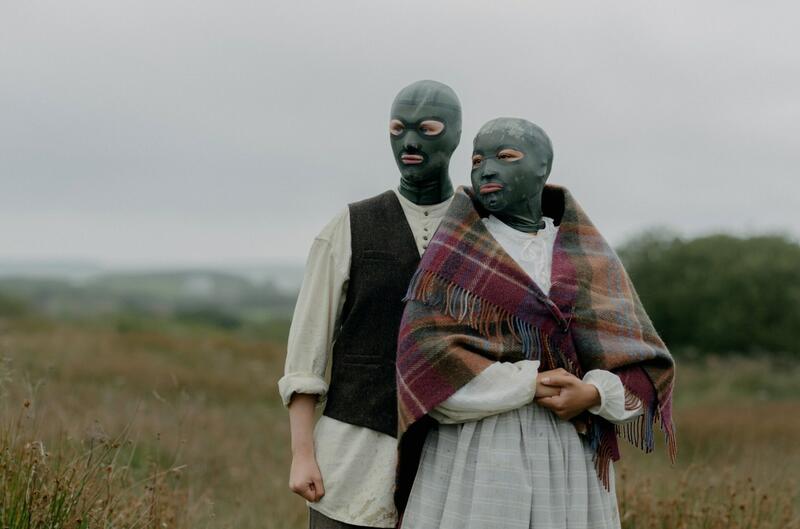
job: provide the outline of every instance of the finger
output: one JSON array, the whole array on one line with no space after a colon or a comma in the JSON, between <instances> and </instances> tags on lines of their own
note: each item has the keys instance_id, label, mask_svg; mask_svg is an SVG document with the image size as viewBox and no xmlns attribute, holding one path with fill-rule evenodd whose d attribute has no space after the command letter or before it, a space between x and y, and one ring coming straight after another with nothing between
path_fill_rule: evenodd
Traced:
<instances>
[{"instance_id":1,"label":"finger","mask_svg":"<svg viewBox=\"0 0 800 529\"><path fill-rule=\"evenodd\" d=\"M539 376L542 377L553 375L562 374L560 368L559 369L555 369L544 371L539 372Z\"/></svg>"},{"instance_id":2,"label":"finger","mask_svg":"<svg viewBox=\"0 0 800 529\"><path fill-rule=\"evenodd\" d=\"M555 368L557 369L553 369L541 372L540 375L544 376L557 375L570 375L570 373L563 368Z\"/></svg>"},{"instance_id":3,"label":"finger","mask_svg":"<svg viewBox=\"0 0 800 529\"><path fill-rule=\"evenodd\" d=\"M553 396L551 397L544 397L540 399L537 399L537 403L542 406L549 409L553 410L557 407L559 400L558 402L559 396Z\"/></svg>"},{"instance_id":4,"label":"finger","mask_svg":"<svg viewBox=\"0 0 800 529\"><path fill-rule=\"evenodd\" d=\"M316 502L317 500L317 492L315 486L313 482L310 482L307 487L308 494L308 498L307 499L311 502Z\"/></svg>"},{"instance_id":5,"label":"finger","mask_svg":"<svg viewBox=\"0 0 800 529\"><path fill-rule=\"evenodd\" d=\"M298 493L302 497L307 500L311 502L315 502L315 494L313 482L308 482Z\"/></svg>"},{"instance_id":6,"label":"finger","mask_svg":"<svg viewBox=\"0 0 800 529\"><path fill-rule=\"evenodd\" d=\"M549 397L556 396L560 394L561 390L560 388L556 387L547 386L540 384L536 389L535 397L538 398Z\"/></svg>"},{"instance_id":7,"label":"finger","mask_svg":"<svg viewBox=\"0 0 800 529\"><path fill-rule=\"evenodd\" d=\"M541 381L544 385L550 386L563 387L568 386L574 383L577 378L572 375L566 374L554 374L543 377Z\"/></svg>"},{"instance_id":8,"label":"finger","mask_svg":"<svg viewBox=\"0 0 800 529\"><path fill-rule=\"evenodd\" d=\"M316 493L316 497L315 501L319 501L325 494L324 484L323 483L321 477L314 479L314 485Z\"/></svg>"}]
</instances>

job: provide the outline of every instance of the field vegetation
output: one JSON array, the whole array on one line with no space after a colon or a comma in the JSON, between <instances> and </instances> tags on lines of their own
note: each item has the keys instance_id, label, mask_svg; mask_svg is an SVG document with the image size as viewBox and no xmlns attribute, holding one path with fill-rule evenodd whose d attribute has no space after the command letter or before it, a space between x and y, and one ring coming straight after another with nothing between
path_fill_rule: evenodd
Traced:
<instances>
[{"instance_id":1,"label":"field vegetation","mask_svg":"<svg viewBox=\"0 0 800 529\"><path fill-rule=\"evenodd\" d=\"M156 329L126 329L104 322L94 324L52 321L27 317L2 320L2 445L3 516L11 516L7 509L33 509L35 518L50 509L55 483L80 470L82 478L66 487L86 483L79 499L72 493L72 519L82 519L85 527L209 527L299 529L305 525L305 505L287 490L289 456L287 419L275 389L285 354L282 342L210 327L160 324ZM676 407L680 451L678 464L671 468L662 449L648 456L629 449L617 469L621 509L625 528L799 528L797 478L800 471L800 389L797 363L774 358L712 358L681 362ZM20 501L21 481L36 475L36 497ZM7 525L3 527L75 527L68 522L61 525ZM8 504L8 489L18 498Z\"/></svg>"},{"instance_id":2,"label":"field vegetation","mask_svg":"<svg viewBox=\"0 0 800 529\"><path fill-rule=\"evenodd\" d=\"M147 279L148 288L140 291L134 278L89 283L88 291L78 285L49 287L42 281L0 281L0 528L248 528L299 529L306 526L306 504L288 491L289 441L287 414L277 395L277 382L282 373L291 300L267 286L251 293L241 282L224 277L175 289L174 274ZM760 256L742 249L740 238L711 238L703 245L662 234L649 234L620 249L644 302L678 358L675 411L679 448L678 463L671 467L662 445L649 455L627 447L615 471L624 529L800 529L800 366L798 352L800 326L793 323L800 312L800 257L793 242L778 237L759 240ZM749 257L735 266L724 265L742 251ZM213 303L218 287L229 294L224 303ZM69 304L92 300L73 312ZM708 277L696 274L697 267L710 269ZM145 295L168 284L164 294Z\"/></svg>"}]
</instances>

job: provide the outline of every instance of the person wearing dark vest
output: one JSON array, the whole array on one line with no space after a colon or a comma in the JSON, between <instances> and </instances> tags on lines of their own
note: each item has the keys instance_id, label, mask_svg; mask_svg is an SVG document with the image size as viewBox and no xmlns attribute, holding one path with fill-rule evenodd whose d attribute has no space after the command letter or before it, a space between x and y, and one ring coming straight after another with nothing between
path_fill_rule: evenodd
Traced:
<instances>
[{"instance_id":1,"label":"person wearing dark vest","mask_svg":"<svg viewBox=\"0 0 800 529\"><path fill-rule=\"evenodd\" d=\"M404 305L402 300L421 257L451 201L453 193L448 164L461 136L461 105L453 89L441 83L425 79L403 88L393 102L389 123L390 143L400 174L399 187L349 205L326 226L312 243L289 334L285 372L278 385L282 400L289 409L292 457L289 487L308 501L310 528L394 527L398 520L393 500L397 455L397 413L395 367L397 336ZM324 403L324 413L314 426L314 408ZM324 377L329 362L331 367L329 383Z\"/></svg>"}]
</instances>

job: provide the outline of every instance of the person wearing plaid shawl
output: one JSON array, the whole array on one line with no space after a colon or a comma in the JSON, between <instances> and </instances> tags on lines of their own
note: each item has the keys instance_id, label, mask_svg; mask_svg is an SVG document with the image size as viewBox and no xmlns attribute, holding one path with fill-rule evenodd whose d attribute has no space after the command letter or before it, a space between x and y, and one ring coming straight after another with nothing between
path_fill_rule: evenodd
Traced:
<instances>
[{"instance_id":1,"label":"person wearing plaid shawl","mask_svg":"<svg viewBox=\"0 0 800 529\"><path fill-rule=\"evenodd\" d=\"M552 163L552 144L542 129L524 119L500 118L483 125L474 142L472 188L459 188L410 284L398 340L397 370L399 449L396 501L403 528L485 528L489 527L591 529L620 527L611 462L619 459L618 434L647 452L654 448L654 426L660 423L671 460L676 456L676 445L671 415L674 362L647 315L621 262L567 189L546 184Z\"/></svg>"}]
</instances>

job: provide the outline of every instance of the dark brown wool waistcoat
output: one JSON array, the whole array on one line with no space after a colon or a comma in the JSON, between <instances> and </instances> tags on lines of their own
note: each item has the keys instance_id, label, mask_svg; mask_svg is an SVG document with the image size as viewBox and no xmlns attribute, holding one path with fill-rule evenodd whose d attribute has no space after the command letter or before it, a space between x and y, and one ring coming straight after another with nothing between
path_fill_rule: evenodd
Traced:
<instances>
[{"instance_id":1,"label":"dark brown wool waistcoat","mask_svg":"<svg viewBox=\"0 0 800 529\"><path fill-rule=\"evenodd\" d=\"M390 190L371 198L349 205L352 256L348 286L340 320L341 324L333 346L331 380L324 414L337 420L396 436L397 418L395 367L398 331L404 306L402 299L420 260L417 246L399 201L394 192Z\"/></svg>"}]
</instances>

